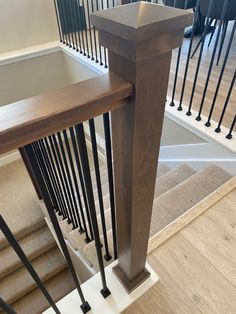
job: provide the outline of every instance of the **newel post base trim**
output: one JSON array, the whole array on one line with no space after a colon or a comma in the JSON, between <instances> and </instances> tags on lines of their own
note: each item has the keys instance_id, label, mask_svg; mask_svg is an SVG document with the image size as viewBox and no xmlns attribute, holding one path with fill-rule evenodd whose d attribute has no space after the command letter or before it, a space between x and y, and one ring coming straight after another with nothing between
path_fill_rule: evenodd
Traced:
<instances>
[{"instance_id":1,"label":"newel post base trim","mask_svg":"<svg viewBox=\"0 0 236 314\"><path fill-rule=\"evenodd\" d=\"M147 269L146 266L142 273L136 277L131 281L126 277L121 269L120 270L118 263L112 270L118 279L125 289L129 294L145 281L147 279L150 277L150 273Z\"/></svg>"}]
</instances>

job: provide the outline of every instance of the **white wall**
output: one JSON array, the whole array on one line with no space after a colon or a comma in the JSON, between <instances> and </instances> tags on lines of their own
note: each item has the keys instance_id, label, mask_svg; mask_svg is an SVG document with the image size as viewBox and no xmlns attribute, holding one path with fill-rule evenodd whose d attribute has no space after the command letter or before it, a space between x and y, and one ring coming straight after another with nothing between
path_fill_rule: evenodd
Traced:
<instances>
[{"instance_id":1,"label":"white wall","mask_svg":"<svg viewBox=\"0 0 236 314\"><path fill-rule=\"evenodd\" d=\"M0 0L0 53L3 53L28 47L52 41L58 40L59 38L57 27L56 17L53 0Z\"/></svg>"},{"instance_id":2,"label":"white wall","mask_svg":"<svg viewBox=\"0 0 236 314\"><path fill-rule=\"evenodd\" d=\"M0 106L4 105L27 98L43 93L64 87L71 84L94 77L96 74L82 64L76 61L62 52L59 51L51 53L4 65L0 67Z\"/></svg>"}]
</instances>

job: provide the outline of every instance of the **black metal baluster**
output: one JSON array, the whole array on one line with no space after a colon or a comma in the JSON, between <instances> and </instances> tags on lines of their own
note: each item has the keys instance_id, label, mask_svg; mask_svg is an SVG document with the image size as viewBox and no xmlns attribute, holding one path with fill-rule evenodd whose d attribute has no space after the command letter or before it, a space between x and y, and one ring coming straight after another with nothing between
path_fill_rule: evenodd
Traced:
<instances>
[{"instance_id":1,"label":"black metal baluster","mask_svg":"<svg viewBox=\"0 0 236 314\"><path fill-rule=\"evenodd\" d=\"M17 314L12 307L8 304L0 297L0 308L8 314Z\"/></svg>"},{"instance_id":2,"label":"black metal baluster","mask_svg":"<svg viewBox=\"0 0 236 314\"><path fill-rule=\"evenodd\" d=\"M197 66L195 72L194 81L193 83L191 95L189 104L188 111L189 112L191 113L192 104L196 87L197 82L198 78L199 71L202 59L202 57L205 41L206 36L208 28L210 24L210 15L212 11L213 5L214 0L210 0L210 3L208 9L207 15L205 28L202 37L202 41L200 51L198 58ZM198 121L199 121L199 116L195 119Z\"/></svg>"},{"instance_id":3,"label":"black metal baluster","mask_svg":"<svg viewBox=\"0 0 236 314\"><path fill-rule=\"evenodd\" d=\"M74 229L78 228L78 224L75 206L76 208L76 202L74 193L72 185L72 182L70 174L67 160L64 148L62 139L61 134L60 132L57 132L57 136L59 141L59 145L62 157L64 169L64 173L63 174L65 177L66 186L70 202L71 206L71 211L73 219L72 218L73 229Z\"/></svg>"},{"instance_id":4,"label":"black metal baluster","mask_svg":"<svg viewBox=\"0 0 236 314\"><path fill-rule=\"evenodd\" d=\"M104 46L104 67L107 68L108 67L107 62L107 50ZM107 0L107 9L109 9L109 0Z\"/></svg>"},{"instance_id":5,"label":"black metal baluster","mask_svg":"<svg viewBox=\"0 0 236 314\"><path fill-rule=\"evenodd\" d=\"M91 219L89 211L88 202L85 187L83 176L82 172L79 158L79 154L78 150L75 136L73 127L69 128L70 132L73 147L75 159L76 161L77 169L79 176L80 182L83 198L84 203L85 207L86 214L89 228L91 240L90 239L86 232L87 239L85 240L88 242L89 242L94 239L93 235Z\"/></svg>"},{"instance_id":6,"label":"black metal baluster","mask_svg":"<svg viewBox=\"0 0 236 314\"><path fill-rule=\"evenodd\" d=\"M30 177L34 187L37 195L40 201L41 199L42 201L42 195L40 189L38 185L37 180L34 176L28 160L27 156L24 151L23 148L19 148L19 151L26 168L28 173Z\"/></svg>"},{"instance_id":7,"label":"black metal baluster","mask_svg":"<svg viewBox=\"0 0 236 314\"><path fill-rule=\"evenodd\" d=\"M107 48L103 47L104 59L104 65L105 69L107 67L106 60L106 49ZM103 1L105 0L101 0L101 9L104 10L104 4ZM103 62L100 62L100 66L101 64L102 66ZM101 61L102 59L102 54L101 56Z\"/></svg>"},{"instance_id":8,"label":"black metal baluster","mask_svg":"<svg viewBox=\"0 0 236 314\"><path fill-rule=\"evenodd\" d=\"M59 15L58 12L59 14L58 7L56 1L57 0L54 0L54 6L56 14L56 17L58 28L60 41L63 42L61 27L61 24L59 19Z\"/></svg>"},{"instance_id":9,"label":"black metal baluster","mask_svg":"<svg viewBox=\"0 0 236 314\"><path fill-rule=\"evenodd\" d=\"M87 53L87 57L90 58L89 48L88 43L87 26L86 16L85 11L85 7L84 0L80 0L82 1L83 10L83 14L82 14L85 27L85 37L86 45Z\"/></svg>"},{"instance_id":10,"label":"black metal baluster","mask_svg":"<svg viewBox=\"0 0 236 314\"><path fill-rule=\"evenodd\" d=\"M111 141L110 128L109 113L105 113L103 116L104 130L105 137L106 155L107 166L108 174L109 191L110 199L111 215L112 225L113 243L114 259L117 259L117 245L116 224L116 216L115 209L114 188L113 175L112 154L112 150Z\"/></svg>"},{"instance_id":11,"label":"black metal baluster","mask_svg":"<svg viewBox=\"0 0 236 314\"><path fill-rule=\"evenodd\" d=\"M181 56L182 46L178 48L178 53L176 63L175 75L174 80L173 88L172 93L172 97L170 105L172 107L176 106L175 105L175 101L174 103L176 88L177 83L179 68L180 60ZM184 8L187 9L188 4L188 0L185 0L185 3ZM176 3L175 4L176 6Z\"/></svg>"},{"instance_id":12,"label":"black metal baluster","mask_svg":"<svg viewBox=\"0 0 236 314\"><path fill-rule=\"evenodd\" d=\"M75 23L76 31L75 31L77 42L77 51L81 53L82 53L82 48L80 34L80 29L78 17L78 11L77 13L78 5L77 0L72 0L74 15L75 19Z\"/></svg>"},{"instance_id":13,"label":"black metal baluster","mask_svg":"<svg viewBox=\"0 0 236 314\"><path fill-rule=\"evenodd\" d=\"M218 20L216 18L213 26L213 32L212 30L211 35L208 43L208 47L210 47L211 42L213 38L217 24Z\"/></svg>"},{"instance_id":14,"label":"black metal baluster","mask_svg":"<svg viewBox=\"0 0 236 314\"><path fill-rule=\"evenodd\" d=\"M182 106L185 89L187 79L189 64L191 55L191 51L193 43L193 39L197 23L197 17L199 13L200 4L200 0L197 1L195 16L194 14L194 19L193 23L191 36L189 46L186 63L185 67L184 76L183 80L181 93L180 98L179 105L177 109L180 111L184 110L183 109Z\"/></svg>"},{"instance_id":15,"label":"black metal baluster","mask_svg":"<svg viewBox=\"0 0 236 314\"><path fill-rule=\"evenodd\" d=\"M98 40L99 48L100 62L101 67L103 65L102 54L101 43L100 45L99 37ZM99 9L99 7L98 0L96 0L96 6L97 12Z\"/></svg>"},{"instance_id":16,"label":"black metal baluster","mask_svg":"<svg viewBox=\"0 0 236 314\"><path fill-rule=\"evenodd\" d=\"M71 0L67 0L68 8L68 15L70 28L69 30L71 35L72 41L72 48L75 49L76 49L74 34L73 29L74 27L73 22L72 15Z\"/></svg>"},{"instance_id":17,"label":"black metal baluster","mask_svg":"<svg viewBox=\"0 0 236 314\"><path fill-rule=\"evenodd\" d=\"M236 116L235 114L234 119L230 128L229 132L226 137L228 139L232 139L232 134L236 121Z\"/></svg>"},{"instance_id":18,"label":"black metal baluster","mask_svg":"<svg viewBox=\"0 0 236 314\"><path fill-rule=\"evenodd\" d=\"M204 89L200 105L200 107L198 115L200 118L203 107L206 95L211 74L213 65L219 40L220 37L221 27L223 23L226 12L227 7L228 3L228 0L225 0L221 15L220 24L218 28L217 34L213 50L210 63L208 72Z\"/></svg>"},{"instance_id":19,"label":"black metal baluster","mask_svg":"<svg viewBox=\"0 0 236 314\"><path fill-rule=\"evenodd\" d=\"M82 27L82 23L80 11L80 2L79 4L78 0L75 0L75 12L77 24L77 28L79 41L80 45L80 53L85 55L85 50L83 34L81 29Z\"/></svg>"},{"instance_id":20,"label":"black metal baluster","mask_svg":"<svg viewBox=\"0 0 236 314\"><path fill-rule=\"evenodd\" d=\"M105 219L104 208L103 197L101 181L99 163L97 147L96 136L95 128L94 119L90 119L89 122L90 131L92 147L93 155L93 159L94 163L96 180L97 186L97 190L98 194L100 211L101 219L103 234L105 251L105 255L104 258L108 261L112 258L109 252L107 236L106 224Z\"/></svg>"},{"instance_id":21,"label":"black metal baluster","mask_svg":"<svg viewBox=\"0 0 236 314\"><path fill-rule=\"evenodd\" d=\"M45 166L42 160L42 157L37 144L36 142L32 143L32 147L34 151L40 167L41 169L45 184L47 189L52 203L55 209L57 207L56 202L54 195L52 186L51 185L50 179L47 172L45 168Z\"/></svg>"},{"instance_id":22,"label":"black metal baluster","mask_svg":"<svg viewBox=\"0 0 236 314\"><path fill-rule=\"evenodd\" d=\"M90 240L88 234L85 218L83 210L82 202L81 200L79 188L77 179L76 175L75 168L71 152L68 146L69 146L69 143L67 134L65 134L65 142L67 147L68 153L69 158L72 171L73 181L74 179L74 185L76 189L77 196L79 204L81 216L83 224L83 229L85 233L86 237L86 242L89 242ZM72 146L74 145L72 139Z\"/></svg>"},{"instance_id":23,"label":"black metal baluster","mask_svg":"<svg viewBox=\"0 0 236 314\"><path fill-rule=\"evenodd\" d=\"M78 184L75 172L74 165L72 157L71 151L67 134L67 130L63 130L63 135L65 142L67 154L69 161L70 166L74 184L75 187L78 200L79 201L80 199L80 195L78 187ZM75 205L75 209L79 225L79 232L82 233L83 233L85 228L86 228L83 214L83 210L81 202L79 202L79 203L80 209L80 215L79 212L78 206L77 204L77 200L75 194L74 188L73 185L71 177L69 181L73 199ZM82 226L80 216L81 213L81 217L83 222L83 228ZM68 168L70 167L68 166L67 166Z\"/></svg>"},{"instance_id":24,"label":"black metal baluster","mask_svg":"<svg viewBox=\"0 0 236 314\"><path fill-rule=\"evenodd\" d=\"M52 138L50 135L47 139L46 137L45 139L48 145L49 145L50 142L50 146L52 150L52 155L55 162L56 170L56 174L57 172L59 177L58 179L58 183L60 187L61 194L65 207L65 212L67 219L67 221L69 224L73 221L71 221L69 208L70 206L69 202L65 185L62 173L59 162L59 157L57 157L57 155ZM48 142L49 140L49 144Z\"/></svg>"},{"instance_id":25,"label":"black metal baluster","mask_svg":"<svg viewBox=\"0 0 236 314\"><path fill-rule=\"evenodd\" d=\"M232 44L235 33L236 27L236 18L235 18L233 27L231 33L227 48L223 63L218 80L217 85L214 96L213 100L208 117L208 119L205 125L206 126L208 127L211 126L211 123L210 123L213 112L218 94L223 76L227 62Z\"/></svg>"},{"instance_id":26,"label":"black metal baluster","mask_svg":"<svg viewBox=\"0 0 236 314\"><path fill-rule=\"evenodd\" d=\"M99 62L98 57L97 45L96 30L94 25L93 28L93 35L94 39L95 53L95 62L97 63ZM94 5L93 1L95 0L91 0L91 4L92 12L94 12Z\"/></svg>"},{"instance_id":27,"label":"black metal baluster","mask_svg":"<svg viewBox=\"0 0 236 314\"><path fill-rule=\"evenodd\" d=\"M54 195L56 202L56 207L58 207L54 209L59 212L59 215L63 215L64 218L64 213L62 203L61 205L59 193L57 189L57 187L52 169L44 146L42 140L38 140L37 143L38 146L40 150L41 154L43 160L42 161L47 172L47 174L50 180L51 185L53 189Z\"/></svg>"},{"instance_id":28,"label":"black metal baluster","mask_svg":"<svg viewBox=\"0 0 236 314\"><path fill-rule=\"evenodd\" d=\"M231 95L234 85L236 77L236 71L235 69L234 75L232 81L230 85L229 91L226 98L224 106L222 112L217 128L215 130L216 133L220 133L221 132L221 128L220 128L226 111Z\"/></svg>"},{"instance_id":29,"label":"black metal baluster","mask_svg":"<svg viewBox=\"0 0 236 314\"><path fill-rule=\"evenodd\" d=\"M32 265L23 251L12 233L2 216L0 214L0 228L6 238L16 253L23 264L27 269L33 279L53 309L57 314L60 314L60 312L50 295L42 282L39 277ZM53 205L52 207L52 212L53 210Z\"/></svg>"},{"instance_id":30,"label":"black metal baluster","mask_svg":"<svg viewBox=\"0 0 236 314\"><path fill-rule=\"evenodd\" d=\"M89 165L87 150L84 131L83 124L78 124L80 125L75 126L76 133L80 155L83 170L84 178L87 194L91 217L94 235L95 245L98 259L99 267L102 283L102 288L101 293L103 296L105 298L111 294L107 286L106 281L103 259L102 254L101 245L98 226L95 206L93 192L92 184Z\"/></svg>"},{"instance_id":31,"label":"black metal baluster","mask_svg":"<svg viewBox=\"0 0 236 314\"><path fill-rule=\"evenodd\" d=\"M108 68L107 59L107 50L104 46L104 67L107 68Z\"/></svg>"},{"instance_id":32,"label":"black metal baluster","mask_svg":"<svg viewBox=\"0 0 236 314\"><path fill-rule=\"evenodd\" d=\"M87 0L86 0L87 8L88 23L89 33L90 42L91 54L91 60L94 60L93 46L92 39L91 21L90 20L90 11L89 2L90 0L89 1ZM94 1L92 0L90 1Z\"/></svg>"},{"instance_id":33,"label":"black metal baluster","mask_svg":"<svg viewBox=\"0 0 236 314\"><path fill-rule=\"evenodd\" d=\"M181 54L182 48L183 47L179 47L178 49L178 53L175 73L173 88L172 93L172 97L171 101L169 105L172 107L176 106L175 105L174 99L175 99L176 86L177 82L179 67Z\"/></svg>"},{"instance_id":34,"label":"black metal baluster","mask_svg":"<svg viewBox=\"0 0 236 314\"><path fill-rule=\"evenodd\" d=\"M67 7L67 1L63 0L61 0L62 6L62 11L63 9L65 20L64 18L65 24L65 30L67 37L67 45L70 47L72 47L72 42L70 34L70 27L69 23L68 10L66 9Z\"/></svg>"},{"instance_id":35,"label":"black metal baluster","mask_svg":"<svg viewBox=\"0 0 236 314\"><path fill-rule=\"evenodd\" d=\"M77 27L75 13L74 4L73 6L74 0L70 0L71 16L73 28L74 38L75 39L76 51L79 51L78 45L77 32Z\"/></svg>"},{"instance_id":36,"label":"black metal baluster","mask_svg":"<svg viewBox=\"0 0 236 314\"><path fill-rule=\"evenodd\" d=\"M83 293L81 289L80 284L78 279L69 253L66 244L61 230L57 219L53 209L53 206L51 202L49 197L48 192L44 185L42 175L33 151L31 145L26 145L25 148L28 155L36 176L38 179L39 185L42 192L46 207L51 221L59 242L62 251L67 263L67 265L70 271L76 286L79 295L82 303L81 308L84 314L85 313L86 313L91 309L89 304L88 303L85 299Z\"/></svg>"},{"instance_id":37,"label":"black metal baluster","mask_svg":"<svg viewBox=\"0 0 236 314\"><path fill-rule=\"evenodd\" d=\"M46 139L42 139L38 141L41 143L42 149L46 158L47 158L48 167L50 170L50 175L52 176L54 183L54 187L57 198L60 205L61 212L63 216L63 220L67 218L66 207L64 200L62 196L62 191L60 190L60 186L58 176L57 178L57 173L53 159L50 148Z\"/></svg>"},{"instance_id":38,"label":"black metal baluster","mask_svg":"<svg viewBox=\"0 0 236 314\"><path fill-rule=\"evenodd\" d=\"M69 222L69 223L71 222L73 226L73 228L75 228L75 224L73 216L72 206L73 206L70 196L70 193L66 175L62 159L58 144L55 134L53 134L52 137L53 142L57 155L60 167L62 177L62 181L64 185L64 192L67 202L68 206Z\"/></svg>"},{"instance_id":39,"label":"black metal baluster","mask_svg":"<svg viewBox=\"0 0 236 314\"><path fill-rule=\"evenodd\" d=\"M59 12L60 19L61 23L61 28L63 39L63 43L67 45L68 45L68 40L66 32L66 28L65 15L64 9L62 3L63 0L57 0L57 4Z\"/></svg>"},{"instance_id":40,"label":"black metal baluster","mask_svg":"<svg viewBox=\"0 0 236 314\"><path fill-rule=\"evenodd\" d=\"M69 215L67 209L66 199L65 198L61 180L60 173L60 168L58 162L53 144L54 143L50 143L50 146L49 143L50 142L49 138L44 138L44 143L50 160L53 171L55 176L55 180L57 184L58 188L58 192L60 197L63 208L64 215L63 218L65 218L69 219Z\"/></svg>"}]
</instances>

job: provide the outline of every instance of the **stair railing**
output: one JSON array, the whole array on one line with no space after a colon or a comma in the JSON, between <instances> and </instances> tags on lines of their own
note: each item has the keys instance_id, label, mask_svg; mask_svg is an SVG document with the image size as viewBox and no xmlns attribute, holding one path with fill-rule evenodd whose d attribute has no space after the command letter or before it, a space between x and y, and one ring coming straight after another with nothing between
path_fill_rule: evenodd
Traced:
<instances>
[{"instance_id":1,"label":"stair railing","mask_svg":"<svg viewBox=\"0 0 236 314\"><path fill-rule=\"evenodd\" d=\"M187 10L193 9L195 13L191 29L185 32L185 41L183 46L179 47L173 55L168 93L168 105L179 111L183 111L183 115L190 117L188 121L197 120L197 124L212 128L217 133L223 133L228 140L232 139L235 126L235 106L233 89L235 84L235 49L233 49L235 44L236 15L236 6L232 0L219 1L214 6L214 1L194 0L179 1L173 0L146 0L150 2ZM124 4L132 3L131 0L110 1L104 0L92 2L88 0L54 0L60 38L61 42L106 68L108 67L107 50L99 39L97 29L90 18L90 13ZM176 114L173 108L170 113Z\"/></svg>"},{"instance_id":2,"label":"stair railing","mask_svg":"<svg viewBox=\"0 0 236 314\"><path fill-rule=\"evenodd\" d=\"M13 149L20 148L34 180L45 203L47 211L81 299L83 312L88 311L90 307L85 299L61 230L58 221L59 214L80 231L86 233L85 238L94 238L101 278L101 292L105 299L111 293L107 286L94 196L94 192L84 129L84 121L90 121L90 131L94 141L94 117L103 116L106 147L107 164L109 179L110 203L113 234L113 251L115 259L117 253L118 261L113 270L129 293L150 276L145 267L159 151L172 50L181 45L184 28L191 23L192 16L189 12L177 10L144 2L140 2L103 11L93 14L92 22L99 31L99 38L102 45L108 49L110 73L72 85L57 91L41 95L0 108L0 155ZM86 211L79 207L81 199L87 204L87 220L85 221ZM92 146L93 157L97 165L96 142ZM98 164L95 169L99 191ZM81 197L78 191L84 187L85 193ZM111 194L115 184L115 195Z\"/></svg>"}]
</instances>

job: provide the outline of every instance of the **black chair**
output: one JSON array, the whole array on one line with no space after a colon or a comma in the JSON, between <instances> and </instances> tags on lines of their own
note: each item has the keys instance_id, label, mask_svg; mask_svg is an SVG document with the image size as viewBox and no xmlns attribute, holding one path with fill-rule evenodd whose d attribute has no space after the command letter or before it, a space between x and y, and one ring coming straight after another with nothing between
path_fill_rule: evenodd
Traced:
<instances>
[{"instance_id":1,"label":"black chair","mask_svg":"<svg viewBox=\"0 0 236 314\"><path fill-rule=\"evenodd\" d=\"M217 61L217 66L219 63L220 57L221 55L224 42L226 33L227 32L228 22L235 19L236 15L236 0L228 0L227 7L226 10L225 14L223 18L221 38L220 40L220 44ZM224 6L225 1L227 1L227 0L214 0L213 6L210 13L209 14L209 24L204 27L209 27L215 19L215 23L214 26L216 26L218 21L221 20L221 17ZM209 9L210 1L211 0L200 0L200 13L203 17L207 17ZM201 38L196 47L192 55L192 57L193 57L199 46L202 41L203 38ZM215 31L215 27L214 27L209 41L208 46L209 47Z\"/></svg>"},{"instance_id":2,"label":"black chair","mask_svg":"<svg viewBox=\"0 0 236 314\"><path fill-rule=\"evenodd\" d=\"M197 0L163 0L163 4L166 6L174 7L180 9L186 9L184 10L193 9L195 12L196 3L197 5ZM185 31L184 36L185 37L187 38L191 36L192 29L187 29L189 30Z\"/></svg>"},{"instance_id":3,"label":"black chair","mask_svg":"<svg viewBox=\"0 0 236 314\"><path fill-rule=\"evenodd\" d=\"M167 0L165 1L165 0L163 1L166 6L177 7L175 8L184 9L188 9L195 8L197 0Z\"/></svg>"}]
</instances>

